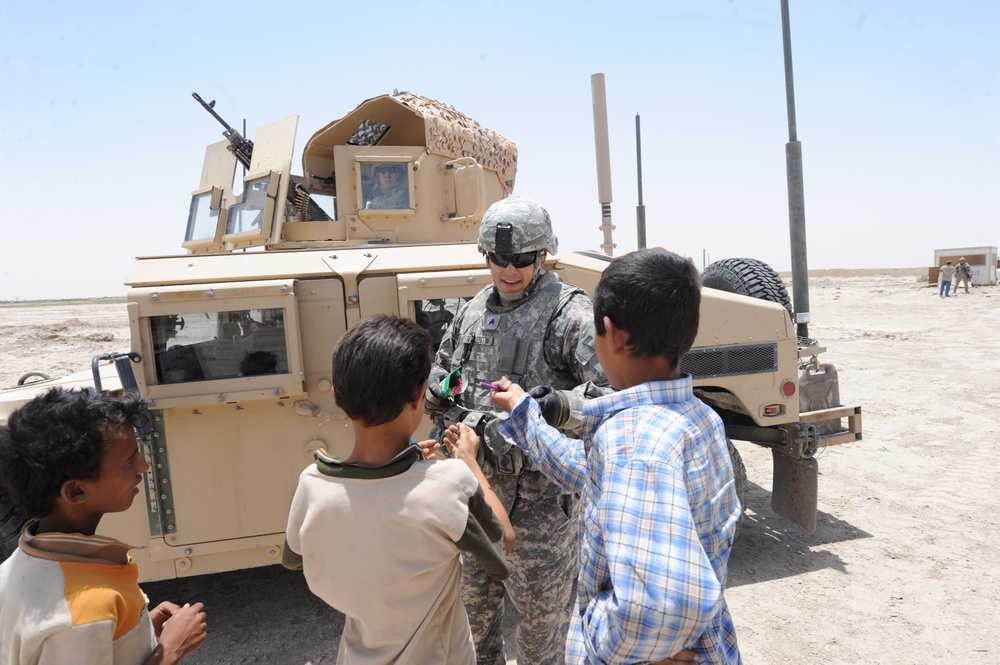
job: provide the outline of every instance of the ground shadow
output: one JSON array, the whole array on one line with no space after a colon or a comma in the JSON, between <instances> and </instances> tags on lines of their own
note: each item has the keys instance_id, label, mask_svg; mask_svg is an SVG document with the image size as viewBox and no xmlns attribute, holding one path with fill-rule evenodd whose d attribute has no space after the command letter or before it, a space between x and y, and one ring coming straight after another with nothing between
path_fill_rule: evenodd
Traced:
<instances>
[{"instance_id":1,"label":"ground shadow","mask_svg":"<svg viewBox=\"0 0 1000 665\"><path fill-rule=\"evenodd\" d=\"M301 572L289 571L278 565L141 584L153 607L166 600L180 604L202 601L206 607L209 637L203 647L184 660L185 665L270 662L294 665L334 664L344 624L344 615L328 606L310 592ZM504 634L508 644L513 644L514 632L519 616L508 603L504 624Z\"/></svg>"},{"instance_id":2,"label":"ground shadow","mask_svg":"<svg viewBox=\"0 0 1000 665\"><path fill-rule=\"evenodd\" d=\"M184 660L185 665L227 663L275 662L302 665L333 664L345 617L311 594L301 572L289 571L277 565L265 567L142 584L150 600L150 608L166 599L179 604L202 601L206 607L209 638L202 648Z\"/></svg>"},{"instance_id":3,"label":"ground shadow","mask_svg":"<svg viewBox=\"0 0 1000 665\"><path fill-rule=\"evenodd\" d=\"M747 510L729 559L728 588L788 577L823 569L831 569L846 572L844 563L838 556L820 548L827 544L872 537L872 535L822 510L817 513L816 532L810 533L770 509L771 493L757 485L747 482Z\"/></svg>"}]
</instances>

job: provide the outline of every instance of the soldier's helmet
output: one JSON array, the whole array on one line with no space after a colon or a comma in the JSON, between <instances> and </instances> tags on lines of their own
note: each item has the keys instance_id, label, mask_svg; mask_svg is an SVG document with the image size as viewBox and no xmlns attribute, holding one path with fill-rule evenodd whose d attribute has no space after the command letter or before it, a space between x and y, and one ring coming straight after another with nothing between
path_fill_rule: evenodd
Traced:
<instances>
[{"instance_id":1,"label":"soldier's helmet","mask_svg":"<svg viewBox=\"0 0 1000 665\"><path fill-rule=\"evenodd\" d=\"M405 169L402 164L386 163L378 164L372 169L372 173L377 176L382 173L393 173L401 176L405 174Z\"/></svg>"},{"instance_id":2,"label":"soldier's helmet","mask_svg":"<svg viewBox=\"0 0 1000 665\"><path fill-rule=\"evenodd\" d=\"M549 213L536 201L516 196L512 196L493 203L485 213L479 229L478 248L484 253L513 254L544 250L551 254L557 253L558 241L553 232Z\"/></svg>"}]
</instances>

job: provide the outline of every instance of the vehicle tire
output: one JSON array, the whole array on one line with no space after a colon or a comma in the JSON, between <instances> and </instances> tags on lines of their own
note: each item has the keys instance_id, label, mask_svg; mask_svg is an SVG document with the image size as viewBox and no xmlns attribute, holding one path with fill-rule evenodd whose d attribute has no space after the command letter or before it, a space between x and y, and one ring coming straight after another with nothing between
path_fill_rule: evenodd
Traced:
<instances>
[{"instance_id":1,"label":"vehicle tire","mask_svg":"<svg viewBox=\"0 0 1000 665\"><path fill-rule=\"evenodd\" d=\"M728 448L732 463L734 473L737 496L740 502L741 510L736 529L734 533L734 540L738 535L742 525L747 506L746 500L747 494L747 474L746 469L739 452L730 439L727 438Z\"/></svg>"},{"instance_id":2,"label":"vehicle tire","mask_svg":"<svg viewBox=\"0 0 1000 665\"><path fill-rule=\"evenodd\" d=\"M752 297L780 304L792 315L792 306L788 292L782 280L770 266L760 260L745 258L732 258L716 261L706 267L702 274L701 283L705 287Z\"/></svg>"},{"instance_id":3,"label":"vehicle tire","mask_svg":"<svg viewBox=\"0 0 1000 665\"><path fill-rule=\"evenodd\" d=\"M22 525L26 521L21 515L4 489L0 486L0 561L4 560L12 554L17 547Z\"/></svg>"}]
</instances>

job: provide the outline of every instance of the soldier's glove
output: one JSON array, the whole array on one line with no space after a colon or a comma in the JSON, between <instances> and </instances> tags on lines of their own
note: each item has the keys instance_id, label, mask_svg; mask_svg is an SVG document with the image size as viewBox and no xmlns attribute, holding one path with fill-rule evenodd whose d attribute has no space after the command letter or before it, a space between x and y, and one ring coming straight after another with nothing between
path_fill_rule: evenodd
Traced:
<instances>
[{"instance_id":1,"label":"soldier's glove","mask_svg":"<svg viewBox=\"0 0 1000 665\"><path fill-rule=\"evenodd\" d=\"M495 414L478 411L471 411L458 406L454 406L446 410L444 416L445 423L451 424L462 423L473 429L480 438L484 437L485 430L488 423L496 418Z\"/></svg>"},{"instance_id":2,"label":"soldier's glove","mask_svg":"<svg viewBox=\"0 0 1000 665\"><path fill-rule=\"evenodd\" d=\"M443 412L443 426L439 432L437 439L441 444L443 452L446 456L450 456L448 449L443 440L444 429L453 424L461 423L471 428L480 437L479 457L482 455L483 444L489 445L496 436L495 430L487 426L497 418L495 414L478 411L471 411L459 406L452 406Z\"/></svg>"},{"instance_id":3,"label":"soldier's glove","mask_svg":"<svg viewBox=\"0 0 1000 665\"><path fill-rule=\"evenodd\" d=\"M565 392L556 390L549 386L537 386L529 391L529 396L534 399L540 408L543 417L548 424L558 429L564 428L570 417L570 404Z\"/></svg>"},{"instance_id":4,"label":"soldier's glove","mask_svg":"<svg viewBox=\"0 0 1000 665\"><path fill-rule=\"evenodd\" d=\"M452 405L453 403L449 395L446 395L441 388L441 382L446 375L432 375L428 382L428 386L425 392L424 409L425 413L430 414L440 413Z\"/></svg>"},{"instance_id":5,"label":"soldier's glove","mask_svg":"<svg viewBox=\"0 0 1000 665\"><path fill-rule=\"evenodd\" d=\"M611 388L600 386L588 381L570 390L555 390L548 386L540 386L532 389L529 394L539 404L543 416L548 424L566 432L575 432L583 423L583 407L587 400L603 396L615 391Z\"/></svg>"}]
</instances>

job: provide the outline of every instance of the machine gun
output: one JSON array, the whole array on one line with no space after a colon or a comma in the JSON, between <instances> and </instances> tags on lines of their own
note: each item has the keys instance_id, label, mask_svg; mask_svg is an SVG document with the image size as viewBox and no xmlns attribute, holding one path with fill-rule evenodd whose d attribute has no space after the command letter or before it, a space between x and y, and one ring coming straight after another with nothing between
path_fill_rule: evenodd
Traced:
<instances>
[{"instance_id":1,"label":"machine gun","mask_svg":"<svg viewBox=\"0 0 1000 665\"><path fill-rule=\"evenodd\" d=\"M240 132L228 124L214 109L215 101L206 102L198 93L193 92L191 96L224 127L223 136L230 142L226 149L232 152L245 169L249 170L254 146L252 140L244 138ZM292 179L286 198L295 211L297 221L331 221L330 216L312 200L309 192L299 183Z\"/></svg>"}]
</instances>

